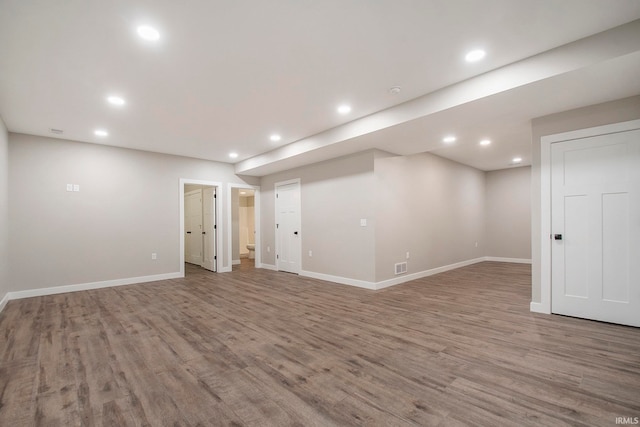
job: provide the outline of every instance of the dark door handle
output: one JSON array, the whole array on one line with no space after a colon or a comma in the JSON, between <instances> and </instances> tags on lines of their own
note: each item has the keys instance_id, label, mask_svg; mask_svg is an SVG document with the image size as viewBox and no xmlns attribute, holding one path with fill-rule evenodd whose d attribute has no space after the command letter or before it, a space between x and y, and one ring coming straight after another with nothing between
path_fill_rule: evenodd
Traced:
<instances>
[{"instance_id":1,"label":"dark door handle","mask_svg":"<svg viewBox=\"0 0 640 427\"><path fill-rule=\"evenodd\" d=\"M294 235L298 235L298 231L294 231Z\"/></svg>"},{"instance_id":2,"label":"dark door handle","mask_svg":"<svg viewBox=\"0 0 640 427\"><path fill-rule=\"evenodd\" d=\"M554 236L554 240L563 240L563 235L561 234L555 234Z\"/></svg>"},{"instance_id":3,"label":"dark door handle","mask_svg":"<svg viewBox=\"0 0 640 427\"><path fill-rule=\"evenodd\" d=\"M188 231L185 233L190 234L191 234L191 231Z\"/></svg>"},{"instance_id":4,"label":"dark door handle","mask_svg":"<svg viewBox=\"0 0 640 427\"><path fill-rule=\"evenodd\" d=\"M207 233L203 231L202 234L205 235Z\"/></svg>"}]
</instances>

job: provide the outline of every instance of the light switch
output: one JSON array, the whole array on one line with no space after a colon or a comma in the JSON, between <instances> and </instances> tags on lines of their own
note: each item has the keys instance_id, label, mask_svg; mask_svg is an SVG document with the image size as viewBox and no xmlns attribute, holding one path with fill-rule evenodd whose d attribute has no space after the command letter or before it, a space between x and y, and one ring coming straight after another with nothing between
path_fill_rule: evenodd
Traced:
<instances>
[{"instance_id":1,"label":"light switch","mask_svg":"<svg viewBox=\"0 0 640 427\"><path fill-rule=\"evenodd\" d=\"M73 184L66 184L66 191L70 192L73 191Z\"/></svg>"},{"instance_id":2,"label":"light switch","mask_svg":"<svg viewBox=\"0 0 640 427\"><path fill-rule=\"evenodd\" d=\"M75 192L79 192L80 190L80 186L78 184L74 184L73 187L73 191Z\"/></svg>"},{"instance_id":3,"label":"light switch","mask_svg":"<svg viewBox=\"0 0 640 427\"><path fill-rule=\"evenodd\" d=\"M367 220L365 219L360 219L360 226L362 227L366 227L367 225Z\"/></svg>"},{"instance_id":4,"label":"light switch","mask_svg":"<svg viewBox=\"0 0 640 427\"><path fill-rule=\"evenodd\" d=\"M152 253L151 255L151 259L154 260L158 259L157 258L157 253Z\"/></svg>"}]
</instances>

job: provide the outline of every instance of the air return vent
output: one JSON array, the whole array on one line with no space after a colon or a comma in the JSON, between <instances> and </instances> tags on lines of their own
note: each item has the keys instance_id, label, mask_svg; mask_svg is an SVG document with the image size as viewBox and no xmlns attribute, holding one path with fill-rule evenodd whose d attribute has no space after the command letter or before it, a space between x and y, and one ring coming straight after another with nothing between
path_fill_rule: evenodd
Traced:
<instances>
[{"instance_id":1,"label":"air return vent","mask_svg":"<svg viewBox=\"0 0 640 427\"><path fill-rule=\"evenodd\" d=\"M407 272L407 262L403 262L399 263L396 263L395 266L395 273L396 275L403 274Z\"/></svg>"}]
</instances>

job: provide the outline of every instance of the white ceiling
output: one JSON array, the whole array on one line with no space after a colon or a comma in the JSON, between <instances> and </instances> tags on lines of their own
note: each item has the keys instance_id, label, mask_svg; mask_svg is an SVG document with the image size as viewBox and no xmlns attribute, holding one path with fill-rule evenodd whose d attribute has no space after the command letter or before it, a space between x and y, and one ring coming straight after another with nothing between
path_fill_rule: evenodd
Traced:
<instances>
[{"instance_id":1,"label":"white ceiling","mask_svg":"<svg viewBox=\"0 0 640 427\"><path fill-rule=\"evenodd\" d=\"M640 0L352 0L206 1L176 2L24 0L0 0L0 113L10 131L51 137L50 128L64 129L63 138L234 163L239 174L261 175L362 149L377 148L399 154L430 151L485 170L504 168L515 154L530 162L530 118L639 93L640 39L626 40L622 31L609 38L625 48L605 47L594 37L594 51L606 49L610 54L585 58L590 46L583 42L578 53L567 48L566 54L585 57L568 68L562 49L542 57L536 55L640 18ZM518 61L536 57L544 75L492 91L477 98L450 102L448 108L424 109L425 102L447 95L510 64L511 74L526 75ZM143 42L136 34L137 25L150 24L162 33L158 43ZM480 46L488 51L486 60L470 65L462 59L467 51ZM122 95L128 103L116 109L104 100L110 94ZM458 135L458 143L444 148L439 140L445 132ZM337 105L346 102L354 107L347 117L335 113ZM422 113L401 120L405 111L420 103ZM477 140L489 136L495 143L480 152ZM331 133L339 136L325 145L317 136ZM98 127L109 130L109 136L102 139L92 133ZM391 86L402 86L402 92L395 96L388 91ZM275 131L283 136L277 144L268 139ZM372 117L385 118L367 129ZM232 150L240 154L234 161L227 156ZM341 131L358 126L357 134Z\"/></svg>"}]
</instances>

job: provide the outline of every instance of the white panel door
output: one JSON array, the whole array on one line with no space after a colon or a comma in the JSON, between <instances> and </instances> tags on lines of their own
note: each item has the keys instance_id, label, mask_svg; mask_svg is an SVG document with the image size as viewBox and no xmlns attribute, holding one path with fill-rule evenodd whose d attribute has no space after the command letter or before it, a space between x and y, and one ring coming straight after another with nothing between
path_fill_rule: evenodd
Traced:
<instances>
[{"instance_id":1,"label":"white panel door","mask_svg":"<svg viewBox=\"0 0 640 427\"><path fill-rule=\"evenodd\" d=\"M202 196L203 228L202 234L203 238L203 258L202 267L211 271L216 271L216 231L216 187L208 187L203 190Z\"/></svg>"},{"instance_id":2,"label":"white panel door","mask_svg":"<svg viewBox=\"0 0 640 427\"><path fill-rule=\"evenodd\" d=\"M299 183L293 183L276 187L276 257L277 269L279 270L298 274L300 269L300 252L301 248L300 237L300 192Z\"/></svg>"},{"instance_id":3,"label":"white panel door","mask_svg":"<svg viewBox=\"0 0 640 427\"><path fill-rule=\"evenodd\" d=\"M640 130L629 131L556 143L551 146L552 213L552 312L567 315L640 327Z\"/></svg>"},{"instance_id":4,"label":"white panel door","mask_svg":"<svg viewBox=\"0 0 640 427\"><path fill-rule=\"evenodd\" d=\"M201 265L203 260L202 216L202 190L195 190L185 195L185 262Z\"/></svg>"}]
</instances>

